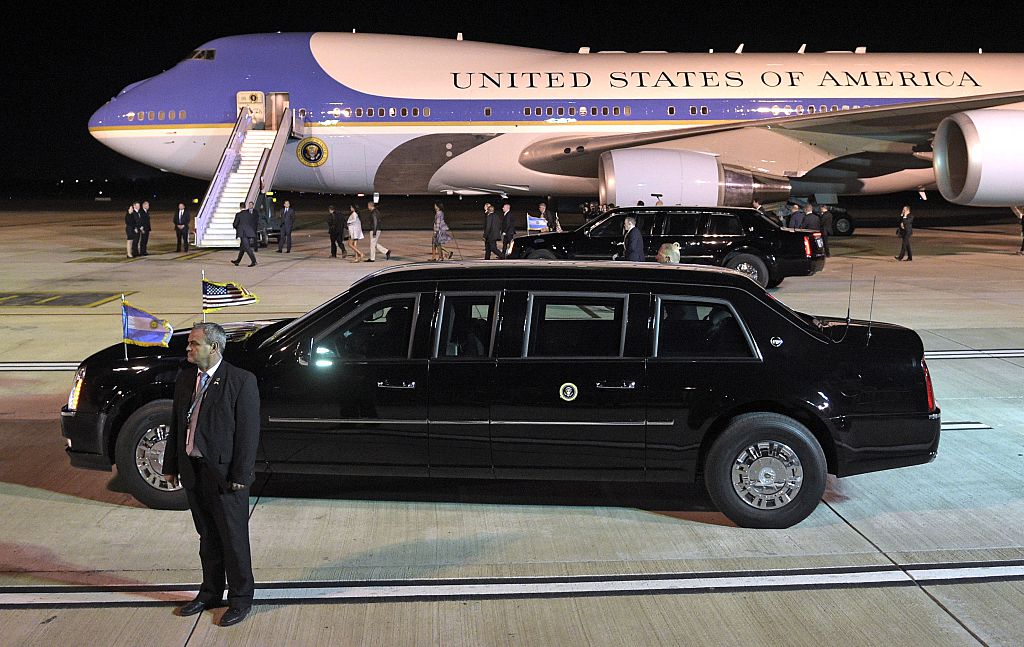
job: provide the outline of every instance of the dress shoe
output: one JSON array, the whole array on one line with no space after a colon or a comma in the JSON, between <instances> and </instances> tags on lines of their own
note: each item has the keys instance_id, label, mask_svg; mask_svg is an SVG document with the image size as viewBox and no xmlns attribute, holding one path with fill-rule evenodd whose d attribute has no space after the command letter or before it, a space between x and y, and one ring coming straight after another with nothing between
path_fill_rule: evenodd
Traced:
<instances>
[{"instance_id":1,"label":"dress shoe","mask_svg":"<svg viewBox=\"0 0 1024 647\"><path fill-rule=\"evenodd\" d=\"M236 266L238 266L240 262L240 260L232 260L231 263Z\"/></svg>"},{"instance_id":2,"label":"dress shoe","mask_svg":"<svg viewBox=\"0 0 1024 647\"><path fill-rule=\"evenodd\" d=\"M391 250L388 250L385 255L385 260L390 260L391 252Z\"/></svg>"},{"instance_id":3,"label":"dress shoe","mask_svg":"<svg viewBox=\"0 0 1024 647\"><path fill-rule=\"evenodd\" d=\"M258 264L256 263L258 262L254 261L248 265L248 267L252 267Z\"/></svg>"},{"instance_id":4,"label":"dress shoe","mask_svg":"<svg viewBox=\"0 0 1024 647\"><path fill-rule=\"evenodd\" d=\"M195 599L180 607L178 610L179 615L184 617L194 615L203 611L209 607L205 601L197 599Z\"/></svg>"},{"instance_id":5,"label":"dress shoe","mask_svg":"<svg viewBox=\"0 0 1024 647\"><path fill-rule=\"evenodd\" d=\"M225 613L221 619L220 626L230 626L239 623L247 617L250 609L248 608L230 608Z\"/></svg>"},{"instance_id":6,"label":"dress shoe","mask_svg":"<svg viewBox=\"0 0 1024 647\"><path fill-rule=\"evenodd\" d=\"M375 260L373 259L365 259L364 262L375 262Z\"/></svg>"},{"instance_id":7,"label":"dress shoe","mask_svg":"<svg viewBox=\"0 0 1024 647\"><path fill-rule=\"evenodd\" d=\"M281 249L279 249L275 251L278 253L283 253Z\"/></svg>"}]
</instances>

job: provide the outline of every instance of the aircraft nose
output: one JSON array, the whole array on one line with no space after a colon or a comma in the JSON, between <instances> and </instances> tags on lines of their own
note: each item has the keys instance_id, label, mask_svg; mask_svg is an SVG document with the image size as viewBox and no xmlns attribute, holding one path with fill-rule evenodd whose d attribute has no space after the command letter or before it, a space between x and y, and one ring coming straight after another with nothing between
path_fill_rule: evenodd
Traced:
<instances>
[{"instance_id":1,"label":"aircraft nose","mask_svg":"<svg viewBox=\"0 0 1024 647\"><path fill-rule=\"evenodd\" d=\"M102 106L93 113L89 120L88 125L89 130L91 131L104 126L109 126L112 122L112 111L111 107L115 100L111 100Z\"/></svg>"}]
</instances>

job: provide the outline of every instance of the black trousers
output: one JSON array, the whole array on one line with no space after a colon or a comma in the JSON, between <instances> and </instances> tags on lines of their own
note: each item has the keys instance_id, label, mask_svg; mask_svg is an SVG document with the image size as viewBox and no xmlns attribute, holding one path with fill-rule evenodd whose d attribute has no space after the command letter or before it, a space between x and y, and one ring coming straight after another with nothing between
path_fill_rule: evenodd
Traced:
<instances>
[{"instance_id":1,"label":"black trousers","mask_svg":"<svg viewBox=\"0 0 1024 647\"><path fill-rule=\"evenodd\" d=\"M503 236L502 241L501 258L507 258L507 252L510 245L513 239L507 236Z\"/></svg>"},{"instance_id":2,"label":"black trousers","mask_svg":"<svg viewBox=\"0 0 1024 647\"><path fill-rule=\"evenodd\" d=\"M237 258L235 260L236 264L241 261L244 254L248 254L252 264L257 262L252 248L253 239L242 237L240 240L240 246Z\"/></svg>"},{"instance_id":3,"label":"black trousers","mask_svg":"<svg viewBox=\"0 0 1024 647\"><path fill-rule=\"evenodd\" d=\"M334 232L330 232L331 244L331 256L333 257L337 256L337 251L340 246L342 257L343 259L348 255L346 249L344 242L344 232Z\"/></svg>"},{"instance_id":4,"label":"black trousers","mask_svg":"<svg viewBox=\"0 0 1024 647\"><path fill-rule=\"evenodd\" d=\"M149 236L149 232L142 231L139 235L139 253L143 255L148 254L147 249Z\"/></svg>"},{"instance_id":5,"label":"black trousers","mask_svg":"<svg viewBox=\"0 0 1024 647\"><path fill-rule=\"evenodd\" d=\"M248 512L249 487L238 491L221 492L222 480L202 459L190 459L196 476L195 488L185 488L196 531L200 538L199 552L203 574L203 579L197 598L210 605L217 605L223 600L226 579L228 593L227 600L230 607L243 609L251 607L254 594L254 579L252 571L248 526Z\"/></svg>"},{"instance_id":6,"label":"black trousers","mask_svg":"<svg viewBox=\"0 0 1024 647\"><path fill-rule=\"evenodd\" d=\"M291 229L282 228L279 233L278 252L285 248L287 252L290 252L292 243Z\"/></svg>"},{"instance_id":7,"label":"black trousers","mask_svg":"<svg viewBox=\"0 0 1024 647\"><path fill-rule=\"evenodd\" d=\"M503 258L504 254L500 251L498 249L496 240L486 240L485 243L485 254L484 259L488 261L491 257L491 253L495 254L497 258Z\"/></svg>"},{"instance_id":8,"label":"black trousers","mask_svg":"<svg viewBox=\"0 0 1024 647\"><path fill-rule=\"evenodd\" d=\"M181 251L183 245L185 253L189 251L189 247L188 228L186 227L179 229L175 226L176 240L176 251Z\"/></svg>"},{"instance_id":9,"label":"black trousers","mask_svg":"<svg viewBox=\"0 0 1024 647\"><path fill-rule=\"evenodd\" d=\"M901 248L899 254L897 258L901 260L906 256L907 260L912 260L911 236L902 236L901 239Z\"/></svg>"}]
</instances>

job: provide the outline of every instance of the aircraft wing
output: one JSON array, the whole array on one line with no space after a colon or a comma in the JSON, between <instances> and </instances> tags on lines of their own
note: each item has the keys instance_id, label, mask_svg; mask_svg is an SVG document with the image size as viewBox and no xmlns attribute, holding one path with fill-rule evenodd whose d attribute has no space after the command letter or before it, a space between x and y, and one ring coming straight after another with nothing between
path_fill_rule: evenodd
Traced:
<instances>
[{"instance_id":1,"label":"aircraft wing","mask_svg":"<svg viewBox=\"0 0 1024 647\"><path fill-rule=\"evenodd\" d=\"M903 104L896 106L869 107L842 111L739 121L721 124L606 136L570 136L539 141L525 149L519 157L522 164L537 171L585 176L595 176L599 154L606 151L680 140L703 135L750 128L768 128L781 131L808 132L876 139L920 146L929 144L940 121L958 112L1024 102L1024 90L1011 92Z\"/></svg>"}]
</instances>

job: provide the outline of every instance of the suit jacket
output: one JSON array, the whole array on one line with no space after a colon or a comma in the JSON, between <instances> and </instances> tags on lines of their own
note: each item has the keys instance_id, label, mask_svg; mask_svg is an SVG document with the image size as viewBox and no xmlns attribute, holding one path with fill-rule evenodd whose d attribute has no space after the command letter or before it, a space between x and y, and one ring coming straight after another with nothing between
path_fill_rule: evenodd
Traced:
<instances>
[{"instance_id":1,"label":"suit jacket","mask_svg":"<svg viewBox=\"0 0 1024 647\"><path fill-rule=\"evenodd\" d=\"M127 239L134 239L138 237L139 219L138 211L125 214L125 228Z\"/></svg>"},{"instance_id":2,"label":"suit jacket","mask_svg":"<svg viewBox=\"0 0 1024 647\"><path fill-rule=\"evenodd\" d=\"M378 208L373 208L370 213L372 219L371 226L371 231L373 235L378 235L382 230L382 216Z\"/></svg>"},{"instance_id":3,"label":"suit jacket","mask_svg":"<svg viewBox=\"0 0 1024 647\"><path fill-rule=\"evenodd\" d=\"M236 233L239 238L255 238L257 229L257 216L254 210L243 210L236 213L233 223Z\"/></svg>"},{"instance_id":4,"label":"suit jacket","mask_svg":"<svg viewBox=\"0 0 1024 647\"><path fill-rule=\"evenodd\" d=\"M485 241L497 241L502 237L500 216L495 212L490 212L485 215L484 238Z\"/></svg>"},{"instance_id":5,"label":"suit jacket","mask_svg":"<svg viewBox=\"0 0 1024 647\"><path fill-rule=\"evenodd\" d=\"M290 208L283 210L281 214L281 230L288 232L292 230L294 222L294 210Z\"/></svg>"},{"instance_id":6,"label":"suit jacket","mask_svg":"<svg viewBox=\"0 0 1024 647\"><path fill-rule=\"evenodd\" d=\"M908 238L912 236L913 230L913 215L909 213L906 217L901 216L900 222L898 228L901 237Z\"/></svg>"},{"instance_id":7,"label":"suit jacket","mask_svg":"<svg viewBox=\"0 0 1024 647\"><path fill-rule=\"evenodd\" d=\"M223 481L220 486L226 490L229 483L239 483L248 486L255 481L255 462L260 430L260 400L255 375L223 361L211 379L200 408L195 437L195 444L211 468ZM195 487L195 474L185 449L187 430L187 417L196 383L199 367L189 364L180 372L176 381L172 410L172 420L164 455L163 474L179 474L183 485L190 488Z\"/></svg>"},{"instance_id":8,"label":"suit jacket","mask_svg":"<svg viewBox=\"0 0 1024 647\"><path fill-rule=\"evenodd\" d=\"M150 232L152 227L149 212L148 210L141 210L139 213L139 218L141 230L142 232L146 233Z\"/></svg>"},{"instance_id":9,"label":"suit jacket","mask_svg":"<svg viewBox=\"0 0 1024 647\"><path fill-rule=\"evenodd\" d=\"M516 231L513 216L511 210L507 214L503 212L501 219L501 225L502 239L506 242L510 241L515 237Z\"/></svg>"},{"instance_id":10,"label":"suit jacket","mask_svg":"<svg viewBox=\"0 0 1024 647\"><path fill-rule=\"evenodd\" d=\"M179 220L178 210L174 210L172 217L172 222L175 226L180 225L186 225L186 229L189 224L190 224L191 216L187 208L182 211L182 216Z\"/></svg>"},{"instance_id":11,"label":"suit jacket","mask_svg":"<svg viewBox=\"0 0 1024 647\"><path fill-rule=\"evenodd\" d=\"M645 261L644 244L642 236L638 228L634 226L625 236L624 241L625 260L630 261Z\"/></svg>"}]
</instances>

